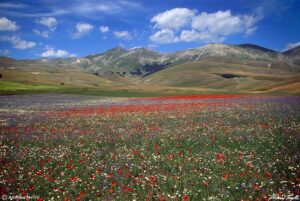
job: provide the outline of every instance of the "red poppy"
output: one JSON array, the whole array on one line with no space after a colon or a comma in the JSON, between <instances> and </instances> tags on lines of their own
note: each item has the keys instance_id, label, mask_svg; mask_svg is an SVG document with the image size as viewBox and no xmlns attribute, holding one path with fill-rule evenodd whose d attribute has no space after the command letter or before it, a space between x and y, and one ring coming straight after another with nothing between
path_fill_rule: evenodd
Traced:
<instances>
[{"instance_id":1,"label":"red poppy","mask_svg":"<svg viewBox=\"0 0 300 201\"><path fill-rule=\"evenodd\" d=\"M38 170L36 173L37 176L41 176L43 172L42 170Z\"/></svg>"},{"instance_id":2,"label":"red poppy","mask_svg":"<svg viewBox=\"0 0 300 201\"><path fill-rule=\"evenodd\" d=\"M127 186L123 188L123 192L128 192L126 191L132 192L134 190L128 186Z\"/></svg>"},{"instance_id":3,"label":"red poppy","mask_svg":"<svg viewBox=\"0 0 300 201\"><path fill-rule=\"evenodd\" d=\"M95 179L95 175L93 174L91 174L90 177L90 179L94 180Z\"/></svg>"},{"instance_id":4,"label":"red poppy","mask_svg":"<svg viewBox=\"0 0 300 201\"><path fill-rule=\"evenodd\" d=\"M159 196L159 201L165 201L166 200L164 195L163 194Z\"/></svg>"},{"instance_id":5,"label":"red poppy","mask_svg":"<svg viewBox=\"0 0 300 201\"><path fill-rule=\"evenodd\" d=\"M114 187L117 186L117 182L115 181L114 181L110 184Z\"/></svg>"},{"instance_id":6,"label":"red poppy","mask_svg":"<svg viewBox=\"0 0 300 201\"><path fill-rule=\"evenodd\" d=\"M77 181L78 177L77 176L75 177L70 177L69 180L73 182Z\"/></svg>"},{"instance_id":7,"label":"red poppy","mask_svg":"<svg viewBox=\"0 0 300 201\"><path fill-rule=\"evenodd\" d=\"M40 197L36 200L39 201L44 201L42 197Z\"/></svg>"},{"instance_id":8,"label":"red poppy","mask_svg":"<svg viewBox=\"0 0 300 201\"><path fill-rule=\"evenodd\" d=\"M185 195L184 195L183 199L184 201L188 201L189 200L189 196Z\"/></svg>"},{"instance_id":9,"label":"red poppy","mask_svg":"<svg viewBox=\"0 0 300 201\"><path fill-rule=\"evenodd\" d=\"M260 200L270 201L269 200L269 199L268 195L262 194L260 196Z\"/></svg>"},{"instance_id":10,"label":"red poppy","mask_svg":"<svg viewBox=\"0 0 300 201\"><path fill-rule=\"evenodd\" d=\"M271 173L267 172L266 171L265 175L267 178L271 178L272 177Z\"/></svg>"},{"instance_id":11,"label":"red poppy","mask_svg":"<svg viewBox=\"0 0 300 201\"><path fill-rule=\"evenodd\" d=\"M252 188L255 190L259 190L260 188L260 186L259 185L255 183L255 184L252 185Z\"/></svg>"},{"instance_id":12,"label":"red poppy","mask_svg":"<svg viewBox=\"0 0 300 201\"><path fill-rule=\"evenodd\" d=\"M156 144L154 146L156 152L158 152L159 148L159 146L160 145Z\"/></svg>"},{"instance_id":13,"label":"red poppy","mask_svg":"<svg viewBox=\"0 0 300 201\"><path fill-rule=\"evenodd\" d=\"M134 190L130 187L127 187L127 190L131 192Z\"/></svg>"},{"instance_id":14,"label":"red poppy","mask_svg":"<svg viewBox=\"0 0 300 201\"><path fill-rule=\"evenodd\" d=\"M228 179L229 175L225 173L223 173L223 179L226 181Z\"/></svg>"},{"instance_id":15,"label":"red poppy","mask_svg":"<svg viewBox=\"0 0 300 201\"><path fill-rule=\"evenodd\" d=\"M33 190L36 188L32 185L31 184L28 188L28 190L32 191Z\"/></svg>"},{"instance_id":16,"label":"red poppy","mask_svg":"<svg viewBox=\"0 0 300 201\"><path fill-rule=\"evenodd\" d=\"M85 191L81 191L80 194L80 196L84 196L85 195Z\"/></svg>"},{"instance_id":17,"label":"red poppy","mask_svg":"<svg viewBox=\"0 0 300 201\"><path fill-rule=\"evenodd\" d=\"M26 196L28 194L26 192L22 190L21 193L22 196Z\"/></svg>"},{"instance_id":18,"label":"red poppy","mask_svg":"<svg viewBox=\"0 0 300 201\"><path fill-rule=\"evenodd\" d=\"M217 156L217 161L218 163L222 163L224 159L224 155L220 153L218 153Z\"/></svg>"},{"instance_id":19,"label":"red poppy","mask_svg":"<svg viewBox=\"0 0 300 201\"><path fill-rule=\"evenodd\" d=\"M46 174L45 176L45 180L46 179L51 182L55 181L54 180L50 175Z\"/></svg>"},{"instance_id":20,"label":"red poppy","mask_svg":"<svg viewBox=\"0 0 300 201\"><path fill-rule=\"evenodd\" d=\"M156 177L154 176L149 176L149 178L151 181L155 181L156 179Z\"/></svg>"}]
</instances>

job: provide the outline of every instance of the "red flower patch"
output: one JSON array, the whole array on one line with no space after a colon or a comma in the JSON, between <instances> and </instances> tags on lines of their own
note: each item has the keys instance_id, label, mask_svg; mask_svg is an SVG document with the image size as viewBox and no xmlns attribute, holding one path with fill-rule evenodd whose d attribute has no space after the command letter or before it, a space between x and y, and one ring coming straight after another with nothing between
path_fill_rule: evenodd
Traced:
<instances>
[{"instance_id":1,"label":"red flower patch","mask_svg":"<svg viewBox=\"0 0 300 201\"><path fill-rule=\"evenodd\" d=\"M220 153L218 153L216 157L217 159L218 164L219 163L223 163L224 161L224 155Z\"/></svg>"}]
</instances>

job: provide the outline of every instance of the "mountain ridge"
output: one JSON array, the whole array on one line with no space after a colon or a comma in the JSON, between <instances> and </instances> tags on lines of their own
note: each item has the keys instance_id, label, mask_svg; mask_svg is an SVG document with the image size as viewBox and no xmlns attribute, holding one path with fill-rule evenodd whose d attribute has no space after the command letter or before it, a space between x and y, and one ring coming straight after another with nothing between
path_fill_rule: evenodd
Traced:
<instances>
[{"instance_id":1,"label":"mountain ridge","mask_svg":"<svg viewBox=\"0 0 300 201\"><path fill-rule=\"evenodd\" d=\"M264 62L265 67L281 68L283 64L285 69L299 70L298 65L294 66L293 59L288 58L287 56L279 52L253 44L227 45L229 44L209 44L197 48L193 48L185 50L177 51L170 53L162 53L149 48L141 47L131 49L127 49L120 47L110 49L103 53L91 56L89 55L85 57L79 58L80 63L84 63L85 69L90 72L102 74L106 71L124 72L128 75L138 76L144 76L163 69L171 65L180 64L188 62L198 61L207 58L217 58L231 60L251 61ZM278 67L277 63L282 63Z\"/></svg>"},{"instance_id":2,"label":"mountain ridge","mask_svg":"<svg viewBox=\"0 0 300 201\"><path fill-rule=\"evenodd\" d=\"M34 60L16 60L9 58L4 59L5 57L0 58L0 66L8 66L12 65L21 66L25 63L40 64L52 66L54 65L65 66L73 66L95 74L103 75L109 72L117 73L127 77L143 77L169 67L169 66L182 64L188 62L200 61L205 59L218 60L227 63L247 63L251 62L258 66L266 68L275 68L296 71L300 71L300 47L297 47L282 53L254 44L247 43L236 45L226 44L208 44L200 47L177 51L169 53L162 53L146 47L137 47L129 49L126 49L122 47L116 47L98 54L91 54L83 57L73 58L46 58Z\"/></svg>"}]
</instances>

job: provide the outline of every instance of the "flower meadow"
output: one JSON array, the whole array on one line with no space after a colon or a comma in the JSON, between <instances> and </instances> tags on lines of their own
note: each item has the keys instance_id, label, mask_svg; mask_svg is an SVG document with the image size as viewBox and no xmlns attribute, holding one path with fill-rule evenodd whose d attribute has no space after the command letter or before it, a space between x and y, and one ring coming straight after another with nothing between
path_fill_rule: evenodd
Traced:
<instances>
[{"instance_id":1,"label":"flower meadow","mask_svg":"<svg viewBox=\"0 0 300 201\"><path fill-rule=\"evenodd\" d=\"M271 200L272 195L281 198L288 196L296 196L300 194L300 97L286 96L248 95L202 95L144 98L108 98L68 95L35 95L0 96L0 138L0 190L1 196L36 196L36 200L146 200L150 201L185 200Z\"/></svg>"}]
</instances>

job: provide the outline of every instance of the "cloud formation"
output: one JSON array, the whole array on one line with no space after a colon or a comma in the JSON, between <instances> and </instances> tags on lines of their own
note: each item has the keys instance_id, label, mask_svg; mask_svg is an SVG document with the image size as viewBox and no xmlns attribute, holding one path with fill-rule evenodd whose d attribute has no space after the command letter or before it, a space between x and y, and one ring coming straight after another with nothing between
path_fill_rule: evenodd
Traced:
<instances>
[{"instance_id":1,"label":"cloud formation","mask_svg":"<svg viewBox=\"0 0 300 201\"><path fill-rule=\"evenodd\" d=\"M32 30L32 31L39 36L46 38L49 38L49 31L42 31L35 29Z\"/></svg>"},{"instance_id":2,"label":"cloud formation","mask_svg":"<svg viewBox=\"0 0 300 201\"><path fill-rule=\"evenodd\" d=\"M163 29L163 30L158 31L154 34L150 36L150 40L154 42L163 44L164 43L168 43L177 42L178 39L177 38L175 35L174 31L172 30L167 29Z\"/></svg>"},{"instance_id":3,"label":"cloud formation","mask_svg":"<svg viewBox=\"0 0 300 201\"><path fill-rule=\"evenodd\" d=\"M131 40L132 38L131 34L127 31L114 31L114 35L118 38L126 40Z\"/></svg>"},{"instance_id":4,"label":"cloud formation","mask_svg":"<svg viewBox=\"0 0 300 201\"><path fill-rule=\"evenodd\" d=\"M0 36L0 41L9 42L13 45L14 48L23 50L32 48L36 46L36 43L32 41L28 41L24 40L17 36L2 36L1 38Z\"/></svg>"},{"instance_id":5,"label":"cloud formation","mask_svg":"<svg viewBox=\"0 0 300 201\"><path fill-rule=\"evenodd\" d=\"M43 17L38 20L36 20L36 23L43 25L47 27L52 31L55 30L58 23L56 19L57 18L51 17Z\"/></svg>"},{"instance_id":6,"label":"cloud formation","mask_svg":"<svg viewBox=\"0 0 300 201\"><path fill-rule=\"evenodd\" d=\"M16 31L20 29L20 26L17 25L16 22L13 21L8 19L9 18L3 17L1 17L0 20L0 31Z\"/></svg>"},{"instance_id":7,"label":"cloud formation","mask_svg":"<svg viewBox=\"0 0 300 201\"><path fill-rule=\"evenodd\" d=\"M43 57L48 57L46 58L55 57L59 58L62 57L67 58L72 57L76 57L76 54L72 54L65 50L59 50L61 49L56 50L52 48L47 48L47 50L40 55Z\"/></svg>"},{"instance_id":8,"label":"cloud formation","mask_svg":"<svg viewBox=\"0 0 300 201\"><path fill-rule=\"evenodd\" d=\"M116 14L125 16L131 14L130 10L131 11L140 11L145 9L140 2L135 2L127 0L113 0L115 1L104 0L100 1L96 0L87 0L83 1L79 0L74 0L70 1L38 1L34 4L20 4L4 3L0 3L0 12L4 15L8 16L21 17L49 17L67 15L74 15L82 17L98 19L102 16L107 15L112 15ZM48 11L44 12L29 12L33 10L37 11L41 7L46 7Z\"/></svg>"},{"instance_id":9,"label":"cloud formation","mask_svg":"<svg viewBox=\"0 0 300 201\"><path fill-rule=\"evenodd\" d=\"M164 12L158 14L154 16L151 20L152 23L155 23L155 27L161 29L179 29L188 24L189 24L195 15L196 11L185 8L173 8L175 9L168 10Z\"/></svg>"},{"instance_id":10,"label":"cloud formation","mask_svg":"<svg viewBox=\"0 0 300 201\"><path fill-rule=\"evenodd\" d=\"M11 8L16 9L24 8L28 7L24 4L18 3L0 3L0 8L5 8L6 9Z\"/></svg>"},{"instance_id":11,"label":"cloud formation","mask_svg":"<svg viewBox=\"0 0 300 201\"><path fill-rule=\"evenodd\" d=\"M56 28L58 23L56 19L57 18L51 17L43 17L35 21L36 23L44 26L48 28L48 30L42 31L37 29L33 29L32 31L39 36L46 38L49 38L50 34L50 32L53 32Z\"/></svg>"},{"instance_id":12,"label":"cloud formation","mask_svg":"<svg viewBox=\"0 0 300 201\"><path fill-rule=\"evenodd\" d=\"M73 35L73 38L79 38L87 34L91 31L93 30L94 26L90 24L86 23L77 23L76 26L76 31Z\"/></svg>"},{"instance_id":13,"label":"cloud formation","mask_svg":"<svg viewBox=\"0 0 300 201\"><path fill-rule=\"evenodd\" d=\"M107 26L100 26L99 29L100 32L105 33L109 31L109 27Z\"/></svg>"},{"instance_id":14,"label":"cloud formation","mask_svg":"<svg viewBox=\"0 0 300 201\"><path fill-rule=\"evenodd\" d=\"M198 15L196 10L192 10L185 8L175 8L158 14L154 16L151 20L152 23L154 23L154 28L158 30L154 34L150 36L150 40L153 42L162 44L166 43L183 42L189 42L196 41L209 43L210 42L221 42L225 40L227 36L234 34L244 34L245 36L249 36L255 32L257 28L256 24L261 18L260 16L248 15L233 15L230 10L223 11L219 11L212 13L203 12Z\"/></svg>"},{"instance_id":15,"label":"cloud formation","mask_svg":"<svg viewBox=\"0 0 300 201\"><path fill-rule=\"evenodd\" d=\"M300 41L298 42L292 43L288 43L286 46L283 51L285 51L289 50L298 46L300 46Z\"/></svg>"}]
</instances>

